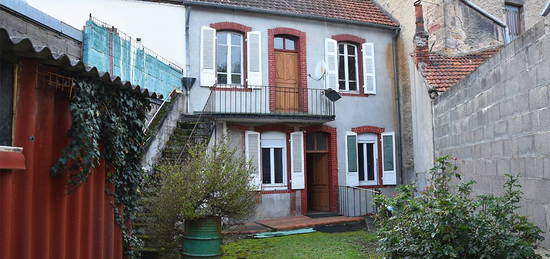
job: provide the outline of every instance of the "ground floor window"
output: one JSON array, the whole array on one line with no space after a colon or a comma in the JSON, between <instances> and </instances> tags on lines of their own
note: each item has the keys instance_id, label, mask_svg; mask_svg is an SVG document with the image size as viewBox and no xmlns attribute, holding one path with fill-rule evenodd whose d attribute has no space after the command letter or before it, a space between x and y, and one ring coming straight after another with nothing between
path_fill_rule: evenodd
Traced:
<instances>
[{"instance_id":1,"label":"ground floor window","mask_svg":"<svg viewBox=\"0 0 550 259\"><path fill-rule=\"evenodd\" d=\"M283 148L262 148L262 160L263 184L283 184Z\"/></svg>"},{"instance_id":2,"label":"ground floor window","mask_svg":"<svg viewBox=\"0 0 550 259\"><path fill-rule=\"evenodd\" d=\"M376 185L378 181L377 177L378 173L377 158L377 136L374 134L360 134L358 138L358 171L359 181L360 185Z\"/></svg>"},{"instance_id":3,"label":"ground floor window","mask_svg":"<svg viewBox=\"0 0 550 259\"><path fill-rule=\"evenodd\" d=\"M281 132L266 132L261 134L261 156L262 178L262 184L267 187L287 186L286 152L286 134Z\"/></svg>"}]
</instances>

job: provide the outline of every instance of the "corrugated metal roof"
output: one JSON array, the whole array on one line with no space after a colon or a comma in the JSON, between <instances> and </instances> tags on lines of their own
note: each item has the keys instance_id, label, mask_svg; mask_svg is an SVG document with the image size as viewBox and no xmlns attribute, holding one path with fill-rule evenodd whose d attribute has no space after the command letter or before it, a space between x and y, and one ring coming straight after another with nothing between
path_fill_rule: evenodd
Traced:
<instances>
[{"instance_id":1,"label":"corrugated metal roof","mask_svg":"<svg viewBox=\"0 0 550 259\"><path fill-rule=\"evenodd\" d=\"M150 92L146 89L136 85L132 85L130 82L121 80L120 77L113 77L107 72L97 71L99 70L95 67L86 66L82 61L70 57L64 53L60 53L52 52L48 46L40 45L35 45L29 38L20 36L10 36L8 30L0 27L0 50L13 52L16 56L38 59L45 64L55 66L82 76L101 81L105 83L119 87L128 88L138 92L148 97L161 99L162 95L154 92Z\"/></svg>"},{"instance_id":2,"label":"corrugated metal roof","mask_svg":"<svg viewBox=\"0 0 550 259\"><path fill-rule=\"evenodd\" d=\"M62 33L72 38L81 42L83 39L83 35L81 31L43 12L36 8L31 6L25 2L20 0L0 0L0 6L22 15L31 20L58 32Z\"/></svg>"}]
</instances>

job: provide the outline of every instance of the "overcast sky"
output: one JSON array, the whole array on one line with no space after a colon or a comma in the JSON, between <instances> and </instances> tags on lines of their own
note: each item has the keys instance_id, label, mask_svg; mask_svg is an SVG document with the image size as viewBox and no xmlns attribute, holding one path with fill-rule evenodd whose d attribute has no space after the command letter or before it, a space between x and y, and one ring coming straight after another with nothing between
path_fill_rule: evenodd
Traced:
<instances>
[{"instance_id":1,"label":"overcast sky","mask_svg":"<svg viewBox=\"0 0 550 259\"><path fill-rule=\"evenodd\" d=\"M185 12L183 7L179 6L130 0L26 0L27 3L56 18L81 30L90 14L100 20L114 26L134 38L142 38L143 45L164 57L175 62L183 68L185 61L184 43L185 21Z\"/></svg>"}]
</instances>

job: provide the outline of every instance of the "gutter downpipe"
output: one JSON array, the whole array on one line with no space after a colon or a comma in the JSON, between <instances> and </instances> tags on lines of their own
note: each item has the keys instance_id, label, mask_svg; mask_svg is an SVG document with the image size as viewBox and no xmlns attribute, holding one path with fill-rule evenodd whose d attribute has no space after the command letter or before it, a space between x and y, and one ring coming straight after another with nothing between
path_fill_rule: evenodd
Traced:
<instances>
[{"instance_id":1,"label":"gutter downpipe","mask_svg":"<svg viewBox=\"0 0 550 259\"><path fill-rule=\"evenodd\" d=\"M190 58L189 49L189 31L190 27L189 22L191 11L191 6L185 5L184 4L185 12L186 12L185 17L186 15L185 22L185 54L186 58L184 66L185 66L185 76L189 76L189 62ZM185 113L189 113L190 111L190 90L186 89L185 93L185 97L186 107Z\"/></svg>"},{"instance_id":2,"label":"gutter downpipe","mask_svg":"<svg viewBox=\"0 0 550 259\"><path fill-rule=\"evenodd\" d=\"M398 139L399 143L398 147L399 151L399 175L401 184L403 184L404 180L403 176L404 174L403 170L404 166L403 160L404 158L403 154L402 139L403 138L402 131L402 126L401 119L402 121L401 108L401 96L399 75L398 52L398 46L397 41L400 34L400 28L395 28L392 43L392 51L394 67L394 80L396 87L397 118L397 128L399 137Z\"/></svg>"}]
</instances>

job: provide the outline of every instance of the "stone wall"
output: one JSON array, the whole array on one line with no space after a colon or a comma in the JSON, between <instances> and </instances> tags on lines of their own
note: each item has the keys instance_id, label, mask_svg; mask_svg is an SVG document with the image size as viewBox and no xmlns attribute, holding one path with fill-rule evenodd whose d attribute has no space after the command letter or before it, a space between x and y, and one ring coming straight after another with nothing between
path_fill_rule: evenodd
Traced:
<instances>
[{"instance_id":1,"label":"stone wall","mask_svg":"<svg viewBox=\"0 0 550 259\"><path fill-rule=\"evenodd\" d=\"M436 52L441 52L452 55L458 55L495 47L503 44L504 40L504 28L461 1L457 0L440 0L433 4L424 3L425 9L425 15L426 29L430 35L429 42L431 51Z\"/></svg>"},{"instance_id":2,"label":"stone wall","mask_svg":"<svg viewBox=\"0 0 550 259\"><path fill-rule=\"evenodd\" d=\"M548 1L549 0L526 0L524 4L524 9L525 29L529 29L535 25L544 18L541 15L542 12L544 7Z\"/></svg>"},{"instance_id":3,"label":"stone wall","mask_svg":"<svg viewBox=\"0 0 550 259\"><path fill-rule=\"evenodd\" d=\"M519 174L525 196L520 212L528 217L545 231L546 240L543 245L550 248L550 190L550 18L546 18L502 50L466 78L436 99L434 103L434 142L437 155L449 154L458 157L460 170L465 180L474 180L478 182L474 189L475 194L490 193L501 193L506 173Z\"/></svg>"}]
</instances>

